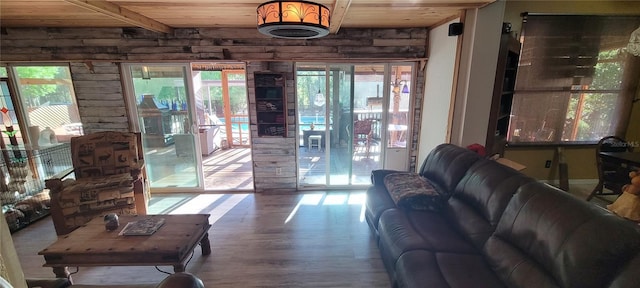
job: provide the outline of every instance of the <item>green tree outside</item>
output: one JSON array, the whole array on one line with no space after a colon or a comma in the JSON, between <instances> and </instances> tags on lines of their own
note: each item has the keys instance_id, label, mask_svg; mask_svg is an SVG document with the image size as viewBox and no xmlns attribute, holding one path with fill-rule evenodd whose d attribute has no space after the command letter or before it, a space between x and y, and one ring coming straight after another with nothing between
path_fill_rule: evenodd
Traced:
<instances>
[{"instance_id":1,"label":"green tree outside","mask_svg":"<svg viewBox=\"0 0 640 288\"><path fill-rule=\"evenodd\" d=\"M73 103L71 91L71 79L68 67L64 66L21 66L16 68L17 75L19 79L49 80L50 84L42 84L20 85L20 93L21 97L28 107L36 107L47 103L68 104ZM56 81L56 79L61 80L63 81ZM62 84L67 82L68 85Z\"/></svg>"}]
</instances>

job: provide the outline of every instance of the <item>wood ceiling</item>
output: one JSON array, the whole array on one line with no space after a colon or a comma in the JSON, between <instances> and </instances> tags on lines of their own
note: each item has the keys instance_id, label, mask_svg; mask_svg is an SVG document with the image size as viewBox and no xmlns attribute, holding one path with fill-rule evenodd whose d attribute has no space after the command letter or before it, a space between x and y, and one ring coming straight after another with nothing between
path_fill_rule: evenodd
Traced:
<instances>
[{"instance_id":1,"label":"wood ceiling","mask_svg":"<svg viewBox=\"0 0 640 288\"><path fill-rule=\"evenodd\" d=\"M0 26L5 27L140 27L154 31L168 33L174 28L217 27L240 28L256 27L256 6L268 0L187 0L183 1L173 0L144 0L140 1L120 0L0 0ZM462 10L484 6L496 0L313 0L330 8L331 12L331 32L335 33L341 28L397 28L430 27L459 16Z\"/></svg>"}]
</instances>

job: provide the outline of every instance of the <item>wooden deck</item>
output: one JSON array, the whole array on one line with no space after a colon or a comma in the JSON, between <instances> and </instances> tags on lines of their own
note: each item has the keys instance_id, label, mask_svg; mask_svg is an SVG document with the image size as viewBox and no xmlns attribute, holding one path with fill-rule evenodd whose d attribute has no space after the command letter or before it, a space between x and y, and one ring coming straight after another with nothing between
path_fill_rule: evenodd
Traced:
<instances>
[{"instance_id":1,"label":"wooden deck","mask_svg":"<svg viewBox=\"0 0 640 288\"><path fill-rule=\"evenodd\" d=\"M328 169L330 175L329 180L331 185L370 185L371 170L381 169L380 146L376 145L371 145L368 155L365 148L361 146L357 146L353 151L347 147L334 147L330 150L329 161L326 160L327 154L325 150L321 149L308 149L304 147L300 147L299 161L300 165L299 177L301 185L324 185L326 182L326 173Z\"/></svg>"},{"instance_id":2,"label":"wooden deck","mask_svg":"<svg viewBox=\"0 0 640 288\"><path fill-rule=\"evenodd\" d=\"M203 162L204 186L206 191L251 191L254 189L252 164L250 148L232 148L230 149L218 149L211 154L203 158Z\"/></svg>"}]
</instances>

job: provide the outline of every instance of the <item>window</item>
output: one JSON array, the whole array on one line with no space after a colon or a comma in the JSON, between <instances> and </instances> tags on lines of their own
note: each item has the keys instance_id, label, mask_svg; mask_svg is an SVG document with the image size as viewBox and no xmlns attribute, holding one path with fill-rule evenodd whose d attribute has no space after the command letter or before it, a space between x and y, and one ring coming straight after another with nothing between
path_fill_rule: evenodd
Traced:
<instances>
[{"instance_id":1,"label":"window","mask_svg":"<svg viewBox=\"0 0 640 288\"><path fill-rule=\"evenodd\" d=\"M56 65L42 66L14 66L12 72L16 80L16 85L18 89L18 98L22 105L26 120L26 125L31 133L36 129L40 130L39 144L43 145L58 142L69 142L71 137L84 134L78 110L69 67ZM45 134L52 137L41 137Z\"/></svg>"},{"instance_id":2,"label":"window","mask_svg":"<svg viewBox=\"0 0 640 288\"><path fill-rule=\"evenodd\" d=\"M18 128L18 124L13 102L11 98L11 93L8 78L0 77L0 118L2 121L2 128L0 129L2 132L0 145L6 145L1 147L3 150L7 144L15 145L24 144L22 136Z\"/></svg>"},{"instance_id":3,"label":"window","mask_svg":"<svg viewBox=\"0 0 640 288\"><path fill-rule=\"evenodd\" d=\"M631 103L636 92L624 88L632 81L638 81L638 75L630 75L635 69L630 66L638 64L626 50L630 35L640 24L640 17L527 15L523 24L522 48L511 115L508 139L511 142L538 142L556 143L579 142L593 143L606 136L620 134L629 118Z\"/></svg>"}]
</instances>

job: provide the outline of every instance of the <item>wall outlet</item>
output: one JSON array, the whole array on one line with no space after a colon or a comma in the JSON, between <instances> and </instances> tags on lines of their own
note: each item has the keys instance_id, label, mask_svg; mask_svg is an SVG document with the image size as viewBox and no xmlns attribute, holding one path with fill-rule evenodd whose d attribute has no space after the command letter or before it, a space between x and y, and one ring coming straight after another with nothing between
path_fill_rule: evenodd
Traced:
<instances>
[{"instance_id":1,"label":"wall outlet","mask_svg":"<svg viewBox=\"0 0 640 288\"><path fill-rule=\"evenodd\" d=\"M551 160L547 160L545 163L545 168L550 168L552 163L552 162Z\"/></svg>"},{"instance_id":2,"label":"wall outlet","mask_svg":"<svg viewBox=\"0 0 640 288\"><path fill-rule=\"evenodd\" d=\"M281 175L282 173L282 169L281 167L277 167L275 170L275 174L277 175Z\"/></svg>"}]
</instances>

